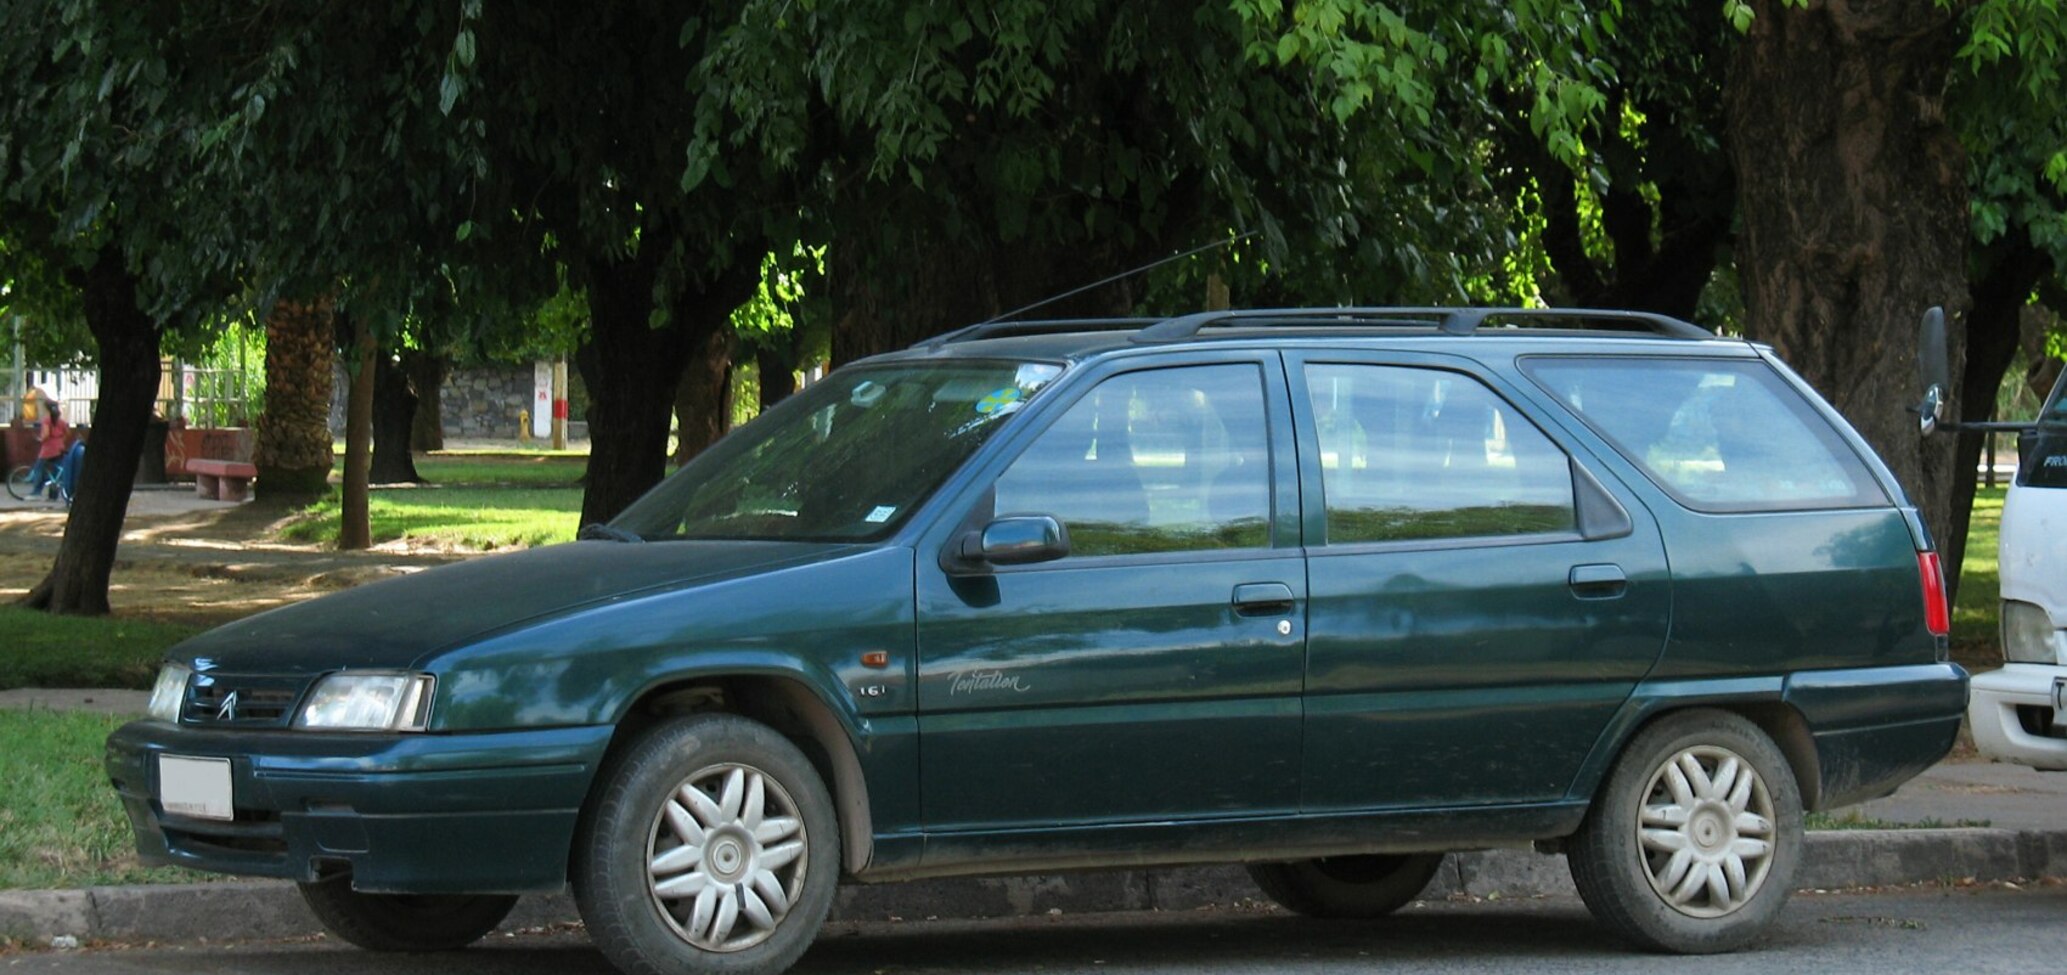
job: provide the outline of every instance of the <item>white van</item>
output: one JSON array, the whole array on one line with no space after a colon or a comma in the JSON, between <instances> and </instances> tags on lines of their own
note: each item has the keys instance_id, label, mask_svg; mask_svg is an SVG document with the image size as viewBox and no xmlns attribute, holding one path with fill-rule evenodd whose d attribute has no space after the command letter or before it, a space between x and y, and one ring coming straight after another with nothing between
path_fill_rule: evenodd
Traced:
<instances>
[{"instance_id":1,"label":"white van","mask_svg":"<svg viewBox=\"0 0 2067 975\"><path fill-rule=\"evenodd\" d=\"M2048 398L2035 427L2021 435L2019 469L2005 499L2000 528L2001 634L2006 663L2002 669L1972 678L1968 718L1977 747L1987 758L2049 770L2067 771L2067 374L2063 374Z\"/></svg>"}]
</instances>

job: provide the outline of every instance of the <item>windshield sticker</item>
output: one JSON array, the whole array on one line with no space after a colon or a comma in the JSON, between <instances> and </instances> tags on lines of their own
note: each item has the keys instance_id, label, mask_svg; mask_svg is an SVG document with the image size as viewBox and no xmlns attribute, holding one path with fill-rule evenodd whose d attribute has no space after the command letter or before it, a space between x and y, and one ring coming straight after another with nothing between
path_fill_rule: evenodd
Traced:
<instances>
[{"instance_id":1,"label":"windshield sticker","mask_svg":"<svg viewBox=\"0 0 2067 975\"><path fill-rule=\"evenodd\" d=\"M1023 393L1018 387L1007 387L995 391L983 397L976 405L976 412L984 416L999 415L1013 411L1022 405Z\"/></svg>"},{"instance_id":2,"label":"windshield sticker","mask_svg":"<svg viewBox=\"0 0 2067 975\"><path fill-rule=\"evenodd\" d=\"M885 505L874 507L864 520L869 523L884 523L891 519L897 511L897 506Z\"/></svg>"}]
</instances>

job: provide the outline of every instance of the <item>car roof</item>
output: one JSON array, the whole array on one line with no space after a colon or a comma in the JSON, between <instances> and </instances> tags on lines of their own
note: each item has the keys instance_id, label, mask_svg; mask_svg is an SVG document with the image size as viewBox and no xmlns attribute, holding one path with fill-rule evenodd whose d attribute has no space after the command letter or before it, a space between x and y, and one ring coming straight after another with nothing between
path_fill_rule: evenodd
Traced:
<instances>
[{"instance_id":1,"label":"car roof","mask_svg":"<svg viewBox=\"0 0 2067 975\"><path fill-rule=\"evenodd\" d=\"M1723 337L1670 316L1621 310L1446 307L1229 310L1163 318L1097 318L988 322L952 331L868 361L894 361L936 357L1067 361L1074 362L1130 351L1168 350L1233 343L1288 348L1346 348L1430 351L1475 356L1491 351L1480 342L1498 339L1502 355L1549 352L1657 355L1755 355L1749 342Z\"/></svg>"}]
</instances>

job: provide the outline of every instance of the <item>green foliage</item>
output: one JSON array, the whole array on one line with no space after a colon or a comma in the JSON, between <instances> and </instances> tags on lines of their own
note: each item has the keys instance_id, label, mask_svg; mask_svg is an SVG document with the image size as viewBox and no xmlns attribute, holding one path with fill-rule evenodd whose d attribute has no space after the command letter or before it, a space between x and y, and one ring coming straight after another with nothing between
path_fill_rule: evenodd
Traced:
<instances>
[{"instance_id":1,"label":"green foliage","mask_svg":"<svg viewBox=\"0 0 2067 975\"><path fill-rule=\"evenodd\" d=\"M193 882L202 876L173 868L144 868L137 859L131 829L103 768L105 737L131 717L35 710L0 710L0 740L8 743L0 752L0 780L9 784L0 794L0 889L51 889L154 882Z\"/></svg>"}]
</instances>

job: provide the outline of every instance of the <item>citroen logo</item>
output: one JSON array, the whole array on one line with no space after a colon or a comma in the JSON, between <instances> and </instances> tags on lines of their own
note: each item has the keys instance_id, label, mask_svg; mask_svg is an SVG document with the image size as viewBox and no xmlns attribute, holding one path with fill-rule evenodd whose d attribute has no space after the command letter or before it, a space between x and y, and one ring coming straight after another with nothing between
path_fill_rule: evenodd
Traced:
<instances>
[{"instance_id":1,"label":"citroen logo","mask_svg":"<svg viewBox=\"0 0 2067 975\"><path fill-rule=\"evenodd\" d=\"M236 720L236 710L238 698L238 692L233 689L223 700L216 713L215 720L219 722L229 722Z\"/></svg>"}]
</instances>

